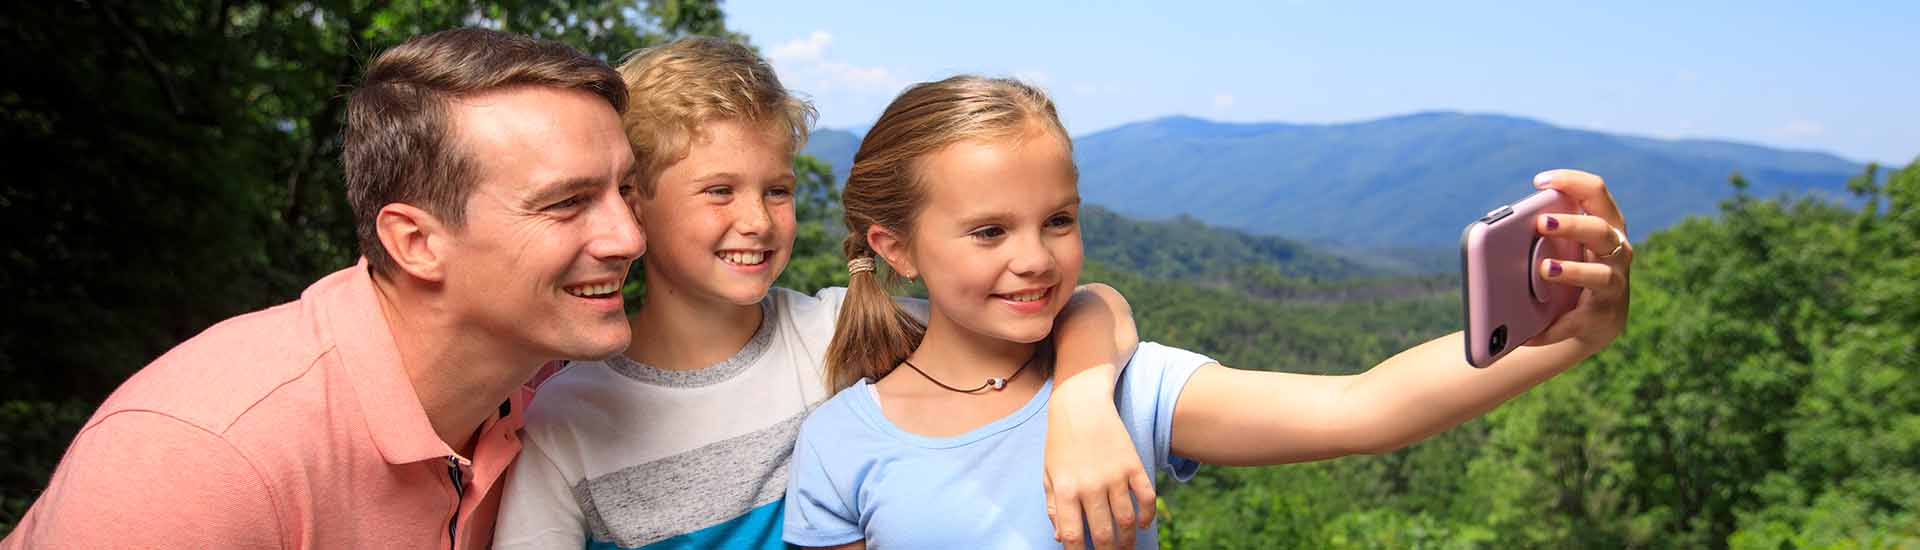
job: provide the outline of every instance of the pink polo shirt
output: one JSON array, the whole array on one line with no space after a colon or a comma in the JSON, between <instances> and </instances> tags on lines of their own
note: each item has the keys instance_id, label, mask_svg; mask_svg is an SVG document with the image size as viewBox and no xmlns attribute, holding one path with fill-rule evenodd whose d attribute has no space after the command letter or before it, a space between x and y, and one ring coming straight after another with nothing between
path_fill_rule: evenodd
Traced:
<instances>
[{"instance_id":1,"label":"pink polo shirt","mask_svg":"<svg viewBox=\"0 0 1920 550\"><path fill-rule=\"evenodd\" d=\"M521 447L517 434L532 390L522 387L480 430L472 458L459 456L435 434L406 376L364 261L310 285L298 301L226 320L174 348L129 379L106 400L78 433L45 491L0 548L485 548L490 546L503 472Z\"/></svg>"}]
</instances>

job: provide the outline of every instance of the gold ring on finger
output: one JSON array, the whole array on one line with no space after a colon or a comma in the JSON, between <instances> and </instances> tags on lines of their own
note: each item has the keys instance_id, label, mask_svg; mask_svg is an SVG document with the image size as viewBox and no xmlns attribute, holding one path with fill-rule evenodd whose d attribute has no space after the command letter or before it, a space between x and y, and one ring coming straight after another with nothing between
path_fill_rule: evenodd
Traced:
<instances>
[{"instance_id":1,"label":"gold ring on finger","mask_svg":"<svg viewBox=\"0 0 1920 550\"><path fill-rule=\"evenodd\" d=\"M1596 256L1599 259L1606 259L1611 258L1619 254L1624 250L1628 240L1624 234L1619 228L1610 226L1609 228L1615 237L1616 245L1611 251L1603 255Z\"/></svg>"}]
</instances>

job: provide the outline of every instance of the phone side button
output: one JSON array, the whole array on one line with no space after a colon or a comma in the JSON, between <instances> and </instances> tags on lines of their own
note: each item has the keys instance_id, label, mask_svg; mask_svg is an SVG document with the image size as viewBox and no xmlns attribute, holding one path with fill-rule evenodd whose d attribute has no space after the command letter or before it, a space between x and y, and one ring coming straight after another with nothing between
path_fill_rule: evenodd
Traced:
<instances>
[{"instance_id":1,"label":"phone side button","mask_svg":"<svg viewBox=\"0 0 1920 550\"><path fill-rule=\"evenodd\" d=\"M1502 206L1489 212L1478 221L1491 224L1511 215L1514 212L1510 206Z\"/></svg>"}]
</instances>

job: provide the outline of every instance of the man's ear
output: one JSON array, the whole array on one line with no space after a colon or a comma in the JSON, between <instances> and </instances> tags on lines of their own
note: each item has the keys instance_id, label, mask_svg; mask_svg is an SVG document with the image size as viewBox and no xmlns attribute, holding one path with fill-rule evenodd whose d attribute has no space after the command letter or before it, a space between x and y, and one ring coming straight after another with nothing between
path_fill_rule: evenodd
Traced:
<instances>
[{"instance_id":1,"label":"man's ear","mask_svg":"<svg viewBox=\"0 0 1920 550\"><path fill-rule=\"evenodd\" d=\"M376 214L376 227L380 242L398 268L415 278L435 283L444 282L445 274L444 263L451 234L445 224L436 216L415 206L403 203L389 203Z\"/></svg>"},{"instance_id":2,"label":"man's ear","mask_svg":"<svg viewBox=\"0 0 1920 550\"><path fill-rule=\"evenodd\" d=\"M867 239L870 247L878 253L888 264L895 273L902 277L909 279L915 278L919 275L917 269L913 264L906 242L900 235L877 224L868 226Z\"/></svg>"}]
</instances>

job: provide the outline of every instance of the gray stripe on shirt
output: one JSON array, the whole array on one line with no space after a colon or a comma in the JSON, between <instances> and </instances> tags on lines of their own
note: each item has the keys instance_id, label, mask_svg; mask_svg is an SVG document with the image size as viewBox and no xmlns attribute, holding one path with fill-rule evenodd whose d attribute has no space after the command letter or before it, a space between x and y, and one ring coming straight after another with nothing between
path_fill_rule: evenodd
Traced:
<instances>
[{"instance_id":1,"label":"gray stripe on shirt","mask_svg":"<svg viewBox=\"0 0 1920 550\"><path fill-rule=\"evenodd\" d=\"M789 462L799 428L807 413L802 412L767 428L708 445L676 455L585 480L573 488L573 496L584 513L592 538L632 549L724 522L784 496Z\"/></svg>"}]
</instances>

